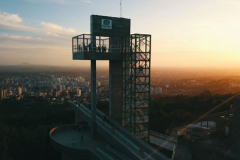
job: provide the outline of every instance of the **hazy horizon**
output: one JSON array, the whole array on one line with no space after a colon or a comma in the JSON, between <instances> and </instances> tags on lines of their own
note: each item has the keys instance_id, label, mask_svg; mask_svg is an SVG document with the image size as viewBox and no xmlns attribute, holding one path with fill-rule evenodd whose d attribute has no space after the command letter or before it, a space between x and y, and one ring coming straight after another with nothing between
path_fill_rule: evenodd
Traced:
<instances>
[{"instance_id":1,"label":"hazy horizon","mask_svg":"<svg viewBox=\"0 0 240 160\"><path fill-rule=\"evenodd\" d=\"M194 0L161 0L141 1L134 0L130 1L123 1L123 17L131 18L131 33L152 34L152 44L151 67L204 67L223 68L236 67L240 68L240 34L239 30L240 24L240 1L236 0ZM72 61L71 38L77 35L90 32L90 15L93 14L119 17L120 13L119 1L73 0L24 0L14 1L10 0L1 2L0 11L0 65L17 65L25 62L30 63L44 65L62 66L77 65L89 66L90 61ZM102 61L97 64L104 66L108 66L108 62ZM103 10L106 4L111 7ZM149 10L149 12L143 12L143 10Z\"/></svg>"}]
</instances>

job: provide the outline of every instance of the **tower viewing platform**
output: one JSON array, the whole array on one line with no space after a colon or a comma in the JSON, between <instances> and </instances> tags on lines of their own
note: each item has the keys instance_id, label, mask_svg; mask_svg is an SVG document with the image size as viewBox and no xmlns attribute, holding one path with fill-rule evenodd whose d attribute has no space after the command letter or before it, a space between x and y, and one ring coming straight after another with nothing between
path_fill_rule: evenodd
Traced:
<instances>
[{"instance_id":1,"label":"tower viewing platform","mask_svg":"<svg viewBox=\"0 0 240 160\"><path fill-rule=\"evenodd\" d=\"M110 37L96 36L89 34L81 34L83 35L79 35L72 38L72 46L73 60L116 60L121 61L122 59L122 51L121 38L119 37Z\"/></svg>"}]
</instances>

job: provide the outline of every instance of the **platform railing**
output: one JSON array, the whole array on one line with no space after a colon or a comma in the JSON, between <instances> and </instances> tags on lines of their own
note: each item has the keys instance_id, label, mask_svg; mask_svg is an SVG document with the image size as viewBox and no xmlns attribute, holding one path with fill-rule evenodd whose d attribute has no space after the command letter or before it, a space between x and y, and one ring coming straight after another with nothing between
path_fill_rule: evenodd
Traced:
<instances>
[{"instance_id":1,"label":"platform railing","mask_svg":"<svg viewBox=\"0 0 240 160\"><path fill-rule=\"evenodd\" d=\"M119 46L119 48L103 47L98 48L100 47L89 47L91 48L87 47L84 47L80 45L76 46L78 45L74 45L73 48L73 53L80 52L88 53L89 52L104 53L114 53L118 52L117 53L121 52L121 48Z\"/></svg>"},{"instance_id":2,"label":"platform railing","mask_svg":"<svg viewBox=\"0 0 240 160\"><path fill-rule=\"evenodd\" d=\"M80 52L90 52L107 53L112 53L121 52L122 44L121 37L104 37L96 36L89 34L81 34L83 35L79 35L72 38L72 51L73 53Z\"/></svg>"},{"instance_id":3,"label":"platform railing","mask_svg":"<svg viewBox=\"0 0 240 160\"><path fill-rule=\"evenodd\" d=\"M118 157L123 160L131 160L123 154L118 151L107 144L106 144L105 148L110 152Z\"/></svg>"},{"instance_id":4,"label":"platform railing","mask_svg":"<svg viewBox=\"0 0 240 160\"><path fill-rule=\"evenodd\" d=\"M102 158L103 156L104 160L114 160L114 158L113 158L109 155L103 151L101 149L97 148L97 152L101 155Z\"/></svg>"},{"instance_id":5,"label":"platform railing","mask_svg":"<svg viewBox=\"0 0 240 160\"><path fill-rule=\"evenodd\" d=\"M115 127L119 128L119 129L127 134L132 138L139 142L141 145L146 147L159 157L160 157L164 160L168 160L171 158L169 158L160 152L159 152L153 147L141 139L140 139L135 136L128 130L119 124L115 121L109 118L108 118L111 124L112 123ZM99 110L97 108L97 112L102 113L100 114L105 114L103 113Z\"/></svg>"}]
</instances>

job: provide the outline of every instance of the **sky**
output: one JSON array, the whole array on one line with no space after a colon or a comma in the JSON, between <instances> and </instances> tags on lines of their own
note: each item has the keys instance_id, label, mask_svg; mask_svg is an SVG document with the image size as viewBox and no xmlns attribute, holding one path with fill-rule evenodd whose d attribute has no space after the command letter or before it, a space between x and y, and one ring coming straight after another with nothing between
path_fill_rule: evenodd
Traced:
<instances>
[{"instance_id":1,"label":"sky","mask_svg":"<svg viewBox=\"0 0 240 160\"><path fill-rule=\"evenodd\" d=\"M122 0L122 17L131 19L131 33L152 34L152 40L151 67L192 67L240 67L240 0ZM120 17L120 0L0 0L0 65L17 65L23 63L29 63L37 65L72 66L90 66L90 61L80 61L72 60L71 40L74 36L85 33L90 33L90 14ZM108 66L108 61L97 61L97 66Z\"/></svg>"}]
</instances>

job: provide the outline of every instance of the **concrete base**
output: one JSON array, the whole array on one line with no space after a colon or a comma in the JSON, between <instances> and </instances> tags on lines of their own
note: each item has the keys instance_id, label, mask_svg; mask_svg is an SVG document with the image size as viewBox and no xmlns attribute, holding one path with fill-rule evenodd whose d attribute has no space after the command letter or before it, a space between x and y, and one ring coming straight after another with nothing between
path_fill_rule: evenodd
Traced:
<instances>
[{"instance_id":1,"label":"concrete base","mask_svg":"<svg viewBox=\"0 0 240 160\"><path fill-rule=\"evenodd\" d=\"M116 61L110 60L109 63L109 116L113 119L120 124L122 124L122 61Z\"/></svg>"}]
</instances>

